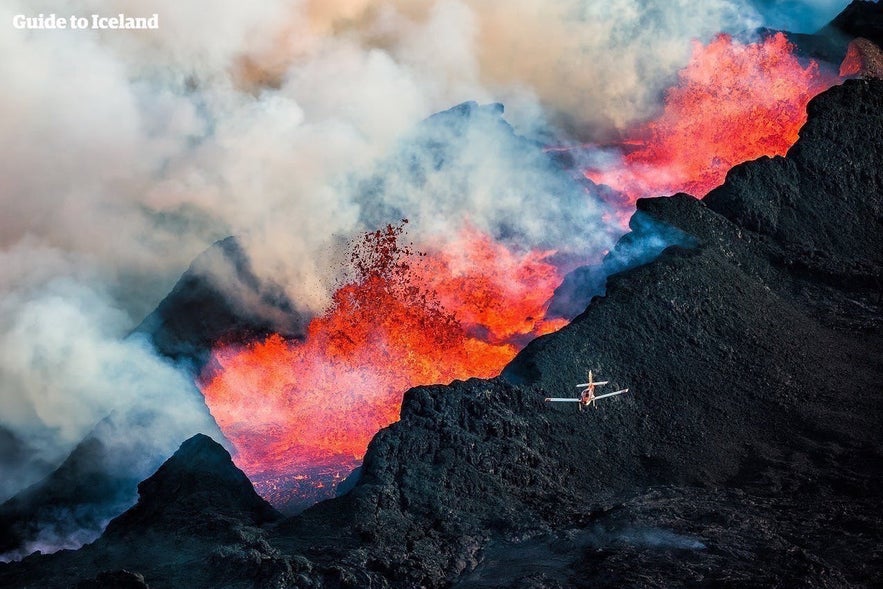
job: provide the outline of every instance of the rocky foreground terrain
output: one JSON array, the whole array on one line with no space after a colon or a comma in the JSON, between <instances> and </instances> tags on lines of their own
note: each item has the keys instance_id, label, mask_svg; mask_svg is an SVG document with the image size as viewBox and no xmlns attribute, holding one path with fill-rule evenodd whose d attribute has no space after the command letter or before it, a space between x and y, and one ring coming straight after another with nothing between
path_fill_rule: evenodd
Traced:
<instances>
[{"instance_id":1,"label":"rocky foreground terrain","mask_svg":"<svg viewBox=\"0 0 883 589\"><path fill-rule=\"evenodd\" d=\"M596 297L568 327L532 342L498 378L411 389L405 394L400 421L378 433L370 445L357 484L348 494L286 519L259 498L223 448L206 435L191 439L139 488L139 503L109 523L101 538L79 550L32 556L0 567L0 587L467 587L874 586L883 576L883 333L881 329L883 262L883 81L854 79L813 99L801 138L785 158L762 158L733 168L724 184L701 201L685 194L639 201L632 231L610 255L619 255L650 226L665 225L690 237L690 247L669 247L655 261L609 277L605 297ZM544 396L570 394L589 370L631 391L586 411L543 403Z\"/></svg>"}]
</instances>

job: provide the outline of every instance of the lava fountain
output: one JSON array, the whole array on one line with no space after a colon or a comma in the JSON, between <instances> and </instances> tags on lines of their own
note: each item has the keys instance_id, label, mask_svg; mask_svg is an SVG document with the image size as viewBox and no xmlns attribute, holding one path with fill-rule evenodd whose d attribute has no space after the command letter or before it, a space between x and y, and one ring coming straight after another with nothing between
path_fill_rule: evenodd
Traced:
<instances>
[{"instance_id":1,"label":"lava fountain","mask_svg":"<svg viewBox=\"0 0 883 589\"><path fill-rule=\"evenodd\" d=\"M723 182L727 173L734 165L763 156L784 155L797 139L799 130L806 121L806 106L810 99L839 81L838 75L824 73L814 60L803 66L783 33L777 33L758 42L744 44L727 35L719 35L706 46L695 42L690 62L679 74L679 84L666 93L664 110L659 117L633 131L623 143L629 148L619 164L608 168L585 170L586 177L598 184L604 184L623 194L630 204L642 197L685 192L701 197Z\"/></svg>"},{"instance_id":2,"label":"lava fountain","mask_svg":"<svg viewBox=\"0 0 883 589\"><path fill-rule=\"evenodd\" d=\"M496 376L528 340L562 327L564 320L544 320L546 300L562 278L557 268L547 261L552 252L516 252L469 228L443 248L419 253L401 242L404 224L368 233L353 250L350 262L355 277L335 292L329 309L310 323L304 341L288 341L277 335L245 346L219 346L199 382L210 411L235 448L234 461L250 476L259 493L278 506L294 509L334 495L334 485L360 463L370 439L380 429L397 420L404 390L419 384L448 383L457 378Z\"/></svg>"}]
</instances>

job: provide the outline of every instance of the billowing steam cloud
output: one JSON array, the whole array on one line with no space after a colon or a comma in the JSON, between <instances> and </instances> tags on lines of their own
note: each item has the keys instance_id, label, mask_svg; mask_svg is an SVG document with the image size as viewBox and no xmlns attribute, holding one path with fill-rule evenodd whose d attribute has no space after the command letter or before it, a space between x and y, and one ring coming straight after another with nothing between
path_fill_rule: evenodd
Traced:
<instances>
[{"instance_id":1,"label":"billowing steam cloud","mask_svg":"<svg viewBox=\"0 0 883 589\"><path fill-rule=\"evenodd\" d=\"M259 270L290 288L293 299L314 310L323 306L333 277L326 274L329 236L348 236L359 229L366 209L384 204L357 202L345 178L367 170L422 118L464 100L501 100L520 132L534 132L563 117L576 128L614 129L652 113L662 90L689 53L689 39L757 24L736 2L602 2L524 0L499 6L480 2L265 1L257 4L95 0L91 1L6 3L0 19L8 24L15 13L102 14L161 14L159 32L36 31L0 29L0 49L8 58L0 66L8 87L0 121L7 144L0 170L4 177L2 243L5 248L27 235L41 243L90 256L107 272L111 292L135 315L146 313L188 261L214 239L233 233L245 237ZM459 202L480 226L484 216L497 214L494 191L464 195Z\"/></svg>"},{"instance_id":2,"label":"billowing steam cloud","mask_svg":"<svg viewBox=\"0 0 883 589\"><path fill-rule=\"evenodd\" d=\"M200 396L187 376L156 357L148 343L135 338L123 339L131 321L97 285L88 268L56 250L14 248L0 255L0 275L6 288L0 301L0 353L4 395L0 396L0 413L4 430L25 446L20 449L30 460L5 465L0 490L4 498L44 473L35 465L56 464L104 418L111 417L98 431L104 443L119 452L119 463L112 465L121 476L143 474L174 450L178 440L199 431L215 431Z\"/></svg>"},{"instance_id":3,"label":"billowing steam cloud","mask_svg":"<svg viewBox=\"0 0 883 589\"><path fill-rule=\"evenodd\" d=\"M656 111L663 90L688 57L691 39L760 25L756 10L746 0L582 0L483 2L476 0L290 0L186 2L175 0L13 0L0 5L0 139L0 449L22 460L3 461L1 497L7 497L42 475L107 415L144 448L145 463L130 466L140 473L192 432L210 427L209 418L185 377L126 334L156 304L191 260L217 238L239 235L258 274L282 286L303 310L317 312L327 303L339 267L340 244L363 229L409 215L411 236L436 243L465 223L526 247L539 246L593 254L610 247L616 232L605 227L604 207L587 194L570 192L527 140L514 141L496 111L482 111L484 133L459 138L466 147L447 153L444 168L432 167L435 146L460 132L444 123L414 128L425 117L466 100L506 103L506 118L522 135L543 141L557 134L608 136ZM17 30L10 25L15 14L112 15L122 12L138 17L159 13L159 31ZM413 163L427 172L419 183L407 172Z\"/></svg>"}]
</instances>

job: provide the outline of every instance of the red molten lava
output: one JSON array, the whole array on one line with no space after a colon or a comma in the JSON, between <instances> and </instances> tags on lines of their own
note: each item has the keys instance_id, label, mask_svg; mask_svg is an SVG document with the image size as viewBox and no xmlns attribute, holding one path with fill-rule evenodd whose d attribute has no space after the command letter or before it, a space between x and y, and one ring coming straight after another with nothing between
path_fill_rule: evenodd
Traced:
<instances>
[{"instance_id":1,"label":"red molten lava","mask_svg":"<svg viewBox=\"0 0 883 589\"><path fill-rule=\"evenodd\" d=\"M211 413L235 449L234 461L254 480L259 491L278 506L295 499L332 497L334 482L358 465L372 436L380 429L397 420L404 391L418 384L447 383L457 378L495 376L527 340L561 327L566 322L544 320L545 303L562 279L557 268L546 261L550 252L517 253L473 230L466 230L444 248L419 255L399 243L403 228L390 226L366 235L351 255L355 278L335 292L329 309L310 323L305 341L287 341L277 335L243 347L221 347L213 351L213 362L200 384Z\"/></svg>"},{"instance_id":2,"label":"red molten lava","mask_svg":"<svg viewBox=\"0 0 883 589\"><path fill-rule=\"evenodd\" d=\"M756 43L743 44L726 35L719 35L708 45L695 44L690 62L679 74L679 85L667 91L663 115L636 131L626 143L639 142L642 146L627 153L617 168L587 170L584 175L596 183L607 185L623 193L631 204L640 197L687 192L701 197L722 183L729 169L737 164L763 156L784 155L797 139L799 130L806 120L806 106L810 99L839 81L836 76L823 74L815 61L803 67L794 53L794 48L781 32Z\"/></svg>"},{"instance_id":3,"label":"red molten lava","mask_svg":"<svg viewBox=\"0 0 883 589\"><path fill-rule=\"evenodd\" d=\"M883 51L875 43L863 38L858 38L851 41L847 48L847 52L840 66L840 76L844 78L858 76L878 78L883 78Z\"/></svg>"}]
</instances>

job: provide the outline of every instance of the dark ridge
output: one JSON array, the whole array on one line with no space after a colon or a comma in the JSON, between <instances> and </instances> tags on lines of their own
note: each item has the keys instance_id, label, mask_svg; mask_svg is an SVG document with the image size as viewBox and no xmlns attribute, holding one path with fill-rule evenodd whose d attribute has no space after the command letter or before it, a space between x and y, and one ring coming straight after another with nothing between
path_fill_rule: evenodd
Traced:
<instances>
[{"instance_id":1,"label":"dark ridge","mask_svg":"<svg viewBox=\"0 0 883 589\"><path fill-rule=\"evenodd\" d=\"M502 124L511 129L508 125L501 117L505 109L503 104L499 103L492 103L481 105L474 101L467 101L451 108L445 111L433 114L424 121L423 125L431 125L440 124L448 128L453 120L463 126L467 125L469 119L473 117L482 117L486 116L498 121Z\"/></svg>"},{"instance_id":2,"label":"dark ridge","mask_svg":"<svg viewBox=\"0 0 883 589\"><path fill-rule=\"evenodd\" d=\"M883 5L878 1L854 0L827 25L820 30L818 34L833 36L841 35L845 47L849 40L860 37L868 39L877 45L883 48Z\"/></svg>"},{"instance_id":3,"label":"dark ridge","mask_svg":"<svg viewBox=\"0 0 883 589\"><path fill-rule=\"evenodd\" d=\"M825 62L838 67L846 55L848 46L852 40L860 38L868 39L879 47L883 47L883 4L872 1L855 0L828 24L815 33L811 34L785 32L790 42L794 44L799 55ZM779 31L762 28L759 33L763 35L774 34Z\"/></svg>"},{"instance_id":4,"label":"dark ridge","mask_svg":"<svg viewBox=\"0 0 883 589\"><path fill-rule=\"evenodd\" d=\"M883 210L883 168L879 164L883 135L880 114L883 110L883 87L880 82L853 80L822 94L808 104L809 120L800 133L800 139L789 151L787 157L764 158L736 166L729 172L725 183L705 196L704 204L741 227L774 239L791 265L838 283L881 285ZM851 118L844 123L843 116Z\"/></svg>"},{"instance_id":5,"label":"dark ridge","mask_svg":"<svg viewBox=\"0 0 883 589\"><path fill-rule=\"evenodd\" d=\"M462 153L468 146L468 134L477 133L483 136L499 135L505 143L517 144L522 141L502 116L504 110L502 104L479 105L476 101L468 101L434 114L423 120L392 154L377 166L377 171L365 178L360 179L360 200L371 205L362 207L362 220L366 226L381 227L392 221L408 217L408 212L393 205L383 203L405 200L396 196L392 198L382 198L383 193L405 192L424 190L431 175L442 173L449 166L456 165Z\"/></svg>"},{"instance_id":6,"label":"dark ridge","mask_svg":"<svg viewBox=\"0 0 883 589\"><path fill-rule=\"evenodd\" d=\"M28 453L25 445L13 432L0 425L0 467L4 472L25 460Z\"/></svg>"},{"instance_id":7,"label":"dark ridge","mask_svg":"<svg viewBox=\"0 0 883 589\"><path fill-rule=\"evenodd\" d=\"M148 335L159 352L176 361L190 365L197 374L207 364L212 347L220 341L243 342L277 333L289 338L303 337L305 320L281 289L275 285L262 283L253 272L246 252L233 236L217 242L197 258L179 280L170 293L158 306L134 331Z\"/></svg>"},{"instance_id":8,"label":"dark ridge","mask_svg":"<svg viewBox=\"0 0 883 589\"><path fill-rule=\"evenodd\" d=\"M597 226L598 209L586 206L586 190L599 190L572 169L573 162L565 160L562 154L546 153L539 142L520 135L503 117L504 109L502 104L480 104L469 101L428 117L403 139L392 153L375 167L374 173L358 180L358 197L366 206L361 207L362 221L367 227L380 227L413 214L409 209L415 193L426 199L444 199L449 207L465 206L466 196L479 184L481 189L501 196L486 205L495 208L497 221L484 229L496 239L521 244L543 242L539 246L573 242L572 237L589 225ZM523 215L525 208L532 211L539 224L546 220L543 235L524 235L520 224L509 221ZM514 188L520 191L518 199L505 198ZM531 186L531 191L521 191L522 186Z\"/></svg>"},{"instance_id":9,"label":"dark ridge","mask_svg":"<svg viewBox=\"0 0 883 589\"><path fill-rule=\"evenodd\" d=\"M249 479L233 463L229 452L207 435L197 434L183 443L179 449L150 477L138 485L139 498L137 504L108 524L104 537L122 537L155 529L176 530L184 522L210 514L237 519L257 526L282 516L256 493Z\"/></svg>"},{"instance_id":10,"label":"dark ridge","mask_svg":"<svg viewBox=\"0 0 883 589\"><path fill-rule=\"evenodd\" d=\"M685 247L693 247L695 240L690 235L667 223L662 223L641 211L637 211L629 220L630 232L623 236L612 251L606 255L600 265L580 267L568 273L554 292L549 303L547 314L551 317L573 318L586 308L593 297L604 294L608 276L619 273L652 261L665 249L674 245Z\"/></svg>"},{"instance_id":11,"label":"dark ridge","mask_svg":"<svg viewBox=\"0 0 883 589\"><path fill-rule=\"evenodd\" d=\"M38 553L16 563L0 564L0 586L76 587L80 589L107 588L212 588L230 585L230 578L243 575L259 584L264 570L286 567L291 570L291 562L277 563L277 553L267 544L260 526L279 519L281 515L256 494L249 480L232 462L228 452L208 436L197 434L188 440L150 477L138 485L139 497L137 504L110 522L100 538L76 551L62 551L43 556ZM16 572L37 565L40 573L17 576Z\"/></svg>"},{"instance_id":12,"label":"dark ridge","mask_svg":"<svg viewBox=\"0 0 883 589\"><path fill-rule=\"evenodd\" d=\"M710 206L722 208L719 212L754 230L767 233L772 227L761 228L759 224L770 220L771 215L800 216L808 211L790 211L795 190L792 185L797 181L795 177L787 178L789 166L812 162L813 174L800 176L802 182L813 183L818 176L825 177L830 166L816 153L790 158L760 158L775 161L769 165L778 170L759 172L753 162L749 168L758 177L754 179L739 178L747 164L736 165L730 173L734 177L707 196L706 201ZM630 231L600 266L583 266L569 273L554 293L548 310L551 316L572 317L585 307L593 296L603 295L607 276L641 264L654 258L666 245L689 245L689 241L670 225L655 226L639 213L630 219ZM883 6L877 2L855 1L828 25L815 34L786 33L800 55L824 61L836 67L842 62L853 39L873 38L879 47L883 47L879 34L883 27ZM872 159L877 155L867 151L861 138L843 136L836 142L841 165L854 165L849 158L856 153L864 159ZM830 135L837 122L833 118L838 110L825 105L818 110L829 113L814 120L813 125L801 131L801 135L808 133ZM859 39L858 44L865 49L863 70L879 72L879 51L873 52ZM849 190L880 190L879 174L872 174L871 182L865 187L863 178L850 179ZM860 114L872 134L881 132L874 110L880 105L872 104L868 111ZM726 201L737 202L742 212L728 211ZM824 233L841 234L834 220ZM772 29L759 29L758 34L770 35L780 32ZM766 182L776 182L778 186L757 186L758 178ZM865 131L865 127L853 126L852 133L860 135ZM824 182L814 187L816 191L832 189ZM808 142L809 149L818 149L824 142ZM769 202L764 200L771 194L780 197ZM862 213L875 214L868 205ZM875 226L872 222L866 229L873 233ZM850 94L848 100L864 100ZM786 230L789 222L786 218L781 229ZM747 210L755 206L766 210ZM730 217L741 213L741 219ZM831 276L836 281L844 276ZM834 100L833 96L821 100ZM734 195L733 190L743 194ZM815 212L813 218L820 218Z\"/></svg>"},{"instance_id":13,"label":"dark ridge","mask_svg":"<svg viewBox=\"0 0 883 589\"><path fill-rule=\"evenodd\" d=\"M0 479L0 503L6 500L20 488L23 480L33 481L51 472L54 466L38 456L37 452L10 430L0 424L0 472L4 473L4 479Z\"/></svg>"},{"instance_id":14,"label":"dark ridge","mask_svg":"<svg viewBox=\"0 0 883 589\"><path fill-rule=\"evenodd\" d=\"M833 69L840 64L846 55L848 44L840 34L834 35L818 33L802 33L784 32L790 43L794 45L796 54L801 57L817 60L823 65ZM776 34L781 31L770 29L761 29L757 32L764 36Z\"/></svg>"},{"instance_id":15,"label":"dark ridge","mask_svg":"<svg viewBox=\"0 0 883 589\"><path fill-rule=\"evenodd\" d=\"M51 547L54 543L77 534L91 535L93 539L99 535L109 519L132 504L137 480L115 474L116 470L105 445L93 432L77 445L65 461L43 480L17 494L0 506L0 554L18 551L33 543Z\"/></svg>"}]
</instances>

